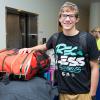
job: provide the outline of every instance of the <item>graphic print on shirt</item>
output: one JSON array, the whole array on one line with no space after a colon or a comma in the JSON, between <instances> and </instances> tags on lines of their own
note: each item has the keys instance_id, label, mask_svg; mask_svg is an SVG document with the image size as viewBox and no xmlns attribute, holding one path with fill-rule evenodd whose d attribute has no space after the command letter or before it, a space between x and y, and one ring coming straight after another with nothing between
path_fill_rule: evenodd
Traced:
<instances>
[{"instance_id":1,"label":"graphic print on shirt","mask_svg":"<svg viewBox=\"0 0 100 100\"><path fill-rule=\"evenodd\" d=\"M80 73L83 69L84 71L83 67L85 64L85 60L84 62L85 59L83 55L83 52L77 47L79 46L76 46L72 47L74 46L69 46L65 44L58 44L56 47L56 53L58 56L58 62L57 60L59 67L59 68L62 74L62 76L70 76L70 75L74 77L76 73L77 74Z\"/></svg>"}]
</instances>

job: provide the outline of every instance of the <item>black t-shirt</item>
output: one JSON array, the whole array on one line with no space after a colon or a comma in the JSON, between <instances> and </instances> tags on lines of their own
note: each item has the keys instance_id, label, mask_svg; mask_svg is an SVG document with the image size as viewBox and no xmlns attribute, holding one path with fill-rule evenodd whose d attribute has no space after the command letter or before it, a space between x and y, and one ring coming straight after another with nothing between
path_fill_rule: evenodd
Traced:
<instances>
[{"instance_id":1,"label":"black t-shirt","mask_svg":"<svg viewBox=\"0 0 100 100\"><path fill-rule=\"evenodd\" d=\"M87 47L86 52L83 48L79 48L81 47L79 41L79 35L84 33L80 32L79 34L72 36L66 36L62 33L56 33L60 35L58 40L57 41L56 45L54 48L53 41L53 36L49 39L46 45L48 49L55 48L55 50L57 57L57 64L58 70L57 76L58 86L59 92L63 93L74 94L82 93L86 93L90 91L90 84L91 74L91 70L89 62L89 60L93 60L98 58L98 52L95 38L89 33L87 33L86 42ZM86 55L88 52L88 60L86 56Z\"/></svg>"}]
</instances>

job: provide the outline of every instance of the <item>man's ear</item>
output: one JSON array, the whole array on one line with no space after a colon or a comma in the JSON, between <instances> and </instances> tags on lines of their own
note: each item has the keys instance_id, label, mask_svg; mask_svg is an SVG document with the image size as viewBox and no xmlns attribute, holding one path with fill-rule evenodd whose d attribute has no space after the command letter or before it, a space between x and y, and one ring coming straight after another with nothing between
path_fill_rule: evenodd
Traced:
<instances>
[{"instance_id":1,"label":"man's ear","mask_svg":"<svg viewBox=\"0 0 100 100\"><path fill-rule=\"evenodd\" d=\"M61 22L61 18L60 16L58 21L59 21L60 24Z\"/></svg>"},{"instance_id":2,"label":"man's ear","mask_svg":"<svg viewBox=\"0 0 100 100\"><path fill-rule=\"evenodd\" d=\"M58 20L58 23L61 28L61 20L62 22L61 16Z\"/></svg>"},{"instance_id":3,"label":"man's ear","mask_svg":"<svg viewBox=\"0 0 100 100\"><path fill-rule=\"evenodd\" d=\"M81 21L80 20L79 16L76 21L77 22Z\"/></svg>"}]
</instances>

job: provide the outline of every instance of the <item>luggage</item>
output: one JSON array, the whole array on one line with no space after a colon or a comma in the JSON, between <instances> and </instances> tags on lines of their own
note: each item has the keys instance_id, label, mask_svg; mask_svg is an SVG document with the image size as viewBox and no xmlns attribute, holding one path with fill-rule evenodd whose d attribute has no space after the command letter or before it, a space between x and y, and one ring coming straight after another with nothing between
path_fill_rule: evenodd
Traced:
<instances>
[{"instance_id":1,"label":"luggage","mask_svg":"<svg viewBox=\"0 0 100 100\"><path fill-rule=\"evenodd\" d=\"M29 53L24 54L20 54L18 53L18 49L14 49L8 50L4 49L6 50L1 50L0 53L0 73L1 79L3 75L8 74L10 78L18 79L23 80L28 80L35 76L39 71L40 73L48 69L50 64L50 59L48 55L44 52L42 51L38 51L34 52L32 51Z\"/></svg>"}]
</instances>

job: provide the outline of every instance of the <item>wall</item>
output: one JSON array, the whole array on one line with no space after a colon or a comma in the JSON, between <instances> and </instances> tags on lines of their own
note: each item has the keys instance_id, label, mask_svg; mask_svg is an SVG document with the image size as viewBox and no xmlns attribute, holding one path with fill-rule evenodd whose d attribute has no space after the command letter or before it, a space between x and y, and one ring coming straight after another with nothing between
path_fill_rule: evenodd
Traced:
<instances>
[{"instance_id":1,"label":"wall","mask_svg":"<svg viewBox=\"0 0 100 100\"><path fill-rule=\"evenodd\" d=\"M96 27L100 27L100 1L98 0L92 1L94 0L92 0L90 8L90 24L89 29L91 30L95 28Z\"/></svg>"},{"instance_id":2,"label":"wall","mask_svg":"<svg viewBox=\"0 0 100 100\"><path fill-rule=\"evenodd\" d=\"M80 12L79 17L80 15L80 20L77 26L78 29L82 31L89 31L89 10L88 9L84 9L83 7L80 8Z\"/></svg>"},{"instance_id":3,"label":"wall","mask_svg":"<svg viewBox=\"0 0 100 100\"><path fill-rule=\"evenodd\" d=\"M5 2L4 1L6 0L0 0L0 49L3 48L7 47L6 46L6 36L5 23Z\"/></svg>"}]
</instances>

